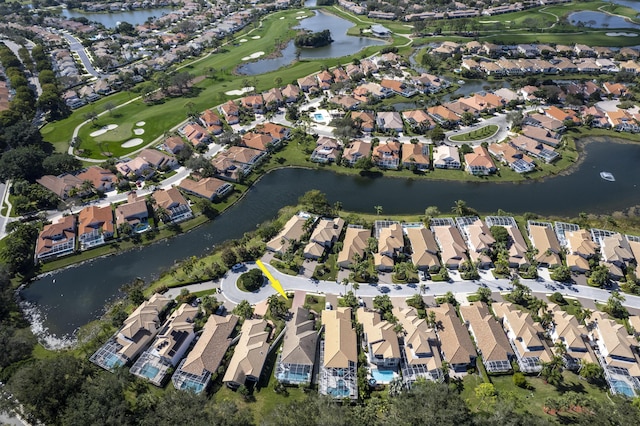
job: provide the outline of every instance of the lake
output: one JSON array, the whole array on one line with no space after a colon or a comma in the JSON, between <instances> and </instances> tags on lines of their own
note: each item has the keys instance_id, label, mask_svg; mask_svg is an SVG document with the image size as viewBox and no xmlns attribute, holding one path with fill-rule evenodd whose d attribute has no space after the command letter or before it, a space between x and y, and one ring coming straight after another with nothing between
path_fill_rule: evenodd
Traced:
<instances>
[{"instance_id":1,"label":"lake","mask_svg":"<svg viewBox=\"0 0 640 426\"><path fill-rule=\"evenodd\" d=\"M570 23L577 26L579 22L583 23L586 27L595 28L609 28L614 29L619 28L640 29L640 25L628 21L618 16L612 16L602 12L588 11L582 11L569 14L568 18Z\"/></svg>"},{"instance_id":2,"label":"lake","mask_svg":"<svg viewBox=\"0 0 640 426\"><path fill-rule=\"evenodd\" d=\"M69 18L77 18L84 17L91 21L97 22L108 28L115 28L118 22L127 22L135 26L144 23L148 18L153 17L158 18L164 15L171 13L174 9L166 7L162 8L148 9L141 9L129 11L105 12L97 13L85 12L77 10L62 9L62 16Z\"/></svg>"},{"instance_id":3,"label":"lake","mask_svg":"<svg viewBox=\"0 0 640 426\"><path fill-rule=\"evenodd\" d=\"M382 40L347 35L347 30L355 25L350 21L322 11L310 11L314 16L300 20L300 25L294 29L302 29L314 32L330 29L333 42L327 46L316 48L304 48L300 50L300 59L320 59L340 57L352 55L369 46L385 44ZM273 71L290 64L296 59L296 48L292 39L277 57L263 59L243 65L238 67L237 71L242 74L255 75Z\"/></svg>"},{"instance_id":4,"label":"lake","mask_svg":"<svg viewBox=\"0 0 640 426\"><path fill-rule=\"evenodd\" d=\"M636 144L621 144L610 142L592 142L585 146L586 158L574 173L529 183L509 183L499 184L388 178L367 178L336 174L330 171L299 169L281 169L265 175L246 195L243 199L219 217L193 231L151 246L109 257L94 260L76 267L68 268L34 282L20 294L33 308L29 312L37 314L35 325L48 344L53 346L65 336L71 335L76 329L101 315L107 302L120 295L119 288L139 276L148 282L178 261L194 255L201 256L223 241L241 237L244 233L255 229L256 225L273 218L282 206L296 203L298 197L311 189L319 189L326 193L330 202L341 201L345 210L374 213L374 206L383 206L383 215L407 213L421 214L427 206L436 206L443 212L449 211L457 199L464 199L469 206L483 212L494 212L500 209L513 213L534 212L544 215L576 216L581 212L605 213L640 204L640 176L637 172L637 165L640 161L640 146ZM616 176L617 182L607 182L599 177L600 170L612 172Z\"/></svg>"}]
</instances>

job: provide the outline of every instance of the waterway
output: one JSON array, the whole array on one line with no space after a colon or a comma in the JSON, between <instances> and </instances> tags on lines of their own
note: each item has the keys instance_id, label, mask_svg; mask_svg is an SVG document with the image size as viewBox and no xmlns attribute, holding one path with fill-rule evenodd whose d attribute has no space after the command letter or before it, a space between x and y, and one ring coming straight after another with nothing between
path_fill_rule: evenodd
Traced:
<instances>
[{"instance_id":1,"label":"waterway","mask_svg":"<svg viewBox=\"0 0 640 426\"><path fill-rule=\"evenodd\" d=\"M101 315L107 302L118 296L121 286L137 277L144 278L148 282L178 261L193 255L200 256L210 251L213 246L229 239L239 238L246 232L255 229L256 225L274 217L282 206L295 203L299 196L311 189L321 189L331 202L342 201L345 210L373 213L375 205L383 206L383 215L407 213L421 214L427 206L436 206L443 212L449 211L456 200L463 199L470 206L482 212L494 212L500 209L513 213L534 212L545 215L577 216L579 212L605 213L640 204L640 176L637 172L637 165L640 161L640 147L636 144L621 144L610 142L593 142L585 146L586 157L574 173L528 183L510 183L498 184L387 178L367 178L342 175L323 170L281 169L265 175L248 193L243 199L219 217L191 232L145 248L91 261L39 279L22 291L22 297L35 308L38 317L35 324L50 345L54 345L66 336L72 335L76 329ZM598 174L605 169L616 176L616 182L608 182L601 179Z\"/></svg>"},{"instance_id":2,"label":"waterway","mask_svg":"<svg viewBox=\"0 0 640 426\"><path fill-rule=\"evenodd\" d=\"M164 8L146 9L140 9L129 11L105 12L85 12L77 10L62 9L62 16L69 18L77 18L84 17L91 21L99 23L103 25L107 28L115 28L119 22L127 22L135 26L144 23L149 17L157 18L170 13L175 9L165 7Z\"/></svg>"},{"instance_id":3,"label":"waterway","mask_svg":"<svg viewBox=\"0 0 640 426\"><path fill-rule=\"evenodd\" d=\"M640 30L640 25L631 22L619 16L613 16L602 12L590 11L581 11L572 13L568 16L569 22L573 25L580 23L584 24L586 27L595 28L619 29L622 28Z\"/></svg>"},{"instance_id":4,"label":"waterway","mask_svg":"<svg viewBox=\"0 0 640 426\"><path fill-rule=\"evenodd\" d=\"M347 30L355 25L350 21L322 11L310 11L311 17L300 20L300 25L293 28L317 32L330 29L333 42L327 46L316 48L306 48L300 49L300 59L321 59L341 57L352 55L369 46L385 44L383 41L370 38L347 35ZM296 48L292 39L277 57L263 59L240 66L237 70L240 74L256 75L277 70L292 63L296 58Z\"/></svg>"}]
</instances>

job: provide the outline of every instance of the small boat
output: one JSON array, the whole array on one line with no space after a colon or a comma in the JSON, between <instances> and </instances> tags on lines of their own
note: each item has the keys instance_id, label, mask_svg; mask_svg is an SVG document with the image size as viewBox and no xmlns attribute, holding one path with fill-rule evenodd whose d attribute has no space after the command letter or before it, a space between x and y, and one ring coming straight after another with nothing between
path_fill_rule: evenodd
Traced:
<instances>
[{"instance_id":1,"label":"small boat","mask_svg":"<svg viewBox=\"0 0 640 426\"><path fill-rule=\"evenodd\" d=\"M602 171L601 173L600 171L600 177L605 180L612 182L615 182L615 178L613 174L609 172Z\"/></svg>"}]
</instances>

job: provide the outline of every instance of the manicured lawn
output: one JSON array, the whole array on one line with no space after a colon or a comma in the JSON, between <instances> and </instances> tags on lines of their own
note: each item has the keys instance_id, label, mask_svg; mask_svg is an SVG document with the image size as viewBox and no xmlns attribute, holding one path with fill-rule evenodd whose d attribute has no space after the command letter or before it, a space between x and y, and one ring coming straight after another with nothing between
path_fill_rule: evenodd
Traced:
<instances>
[{"instance_id":1,"label":"manicured lawn","mask_svg":"<svg viewBox=\"0 0 640 426\"><path fill-rule=\"evenodd\" d=\"M476 129L466 133L457 135L450 137L450 140L455 141L465 142L482 140L490 137L496 134L499 128L497 125L488 125L477 129Z\"/></svg>"},{"instance_id":2,"label":"manicured lawn","mask_svg":"<svg viewBox=\"0 0 640 426\"><path fill-rule=\"evenodd\" d=\"M305 303L309 304L312 310L318 313L320 313L325 307L326 299L324 296L310 295L309 294L305 296Z\"/></svg>"},{"instance_id":3,"label":"manicured lawn","mask_svg":"<svg viewBox=\"0 0 640 426\"><path fill-rule=\"evenodd\" d=\"M274 391L272 385L265 388L259 389L254 393L255 401L248 401L240 394L231 390L224 385L215 393L214 398L216 402L227 401L231 401L235 402L240 410L250 410L252 413L257 424L260 424L263 418L278 406L297 400L301 400L305 398L305 394L301 389L294 387L287 388L289 395L278 394Z\"/></svg>"}]
</instances>

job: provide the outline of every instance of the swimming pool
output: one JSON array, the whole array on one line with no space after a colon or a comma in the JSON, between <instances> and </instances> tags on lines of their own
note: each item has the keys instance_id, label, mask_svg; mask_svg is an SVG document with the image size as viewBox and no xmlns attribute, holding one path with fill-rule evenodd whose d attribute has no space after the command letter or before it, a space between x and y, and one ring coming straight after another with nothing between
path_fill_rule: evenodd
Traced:
<instances>
[{"instance_id":1,"label":"swimming pool","mask_svg":"<svg viewBox=\"0 0 640 426\"><path fill-rule=\"evenodd\" d=\"M372 368L371 373L376 382L380 384L387 384L391 382L393 380L395 376L395 372L392 370L385 370L373 369Z\"/></svg>"},{"instance_id":2,"label":"swimming pool","mask_svg":"<svg viewBox=\"0 0 640 426\"><path fill-rule=\"evenodd\" d=\"M340 379L337 382L337 387L328 387L327 389L327 393L332 396L337 397L346 397L350 396L350 389L349 387L344 380Z\"/></svg>"},{"instance_id":3,"label":"swimming pool","mask_svg":"<svg viewBox=\"0 0 640 426\"><path fill-rule=\"evenodd\" d=\"M615 393L622 394L628 397L632 398L636 396L633 388L629 384L622 380L613 379L611 381L611 385Z\"/></svg>"},{"instance_id":4,"label":"swimming pool","mask_svg":"<svg viewBox=\"0 0 640 426\"><path fill-rule=\"evenodd\" d=\"M314 113L314 119L317 121L324 121L324 115L320 113Z\"/></svg>"},{"instance_id":5,"label":"swimming pool","mask_svg":"<svg viewBox=\"0 0 640 426\"><path fill-rule=\"evenodd\" d=\"M109 369L112 369L116 367L124 365L124 363L117 354L112 353L105 356L104 362L105 366Z\"/></svg>"},{"instance_id":6,"label":"swimming pool","mask_svg":"<svg viewBox=\"0 0 640 426\"><path fill-rule=\"evenodd\" d=\"M154 379L158 374L160 370L156 367L148 364L145 364L141 369L139 374L149 379Z\"/></svg>"}]
</instances>

